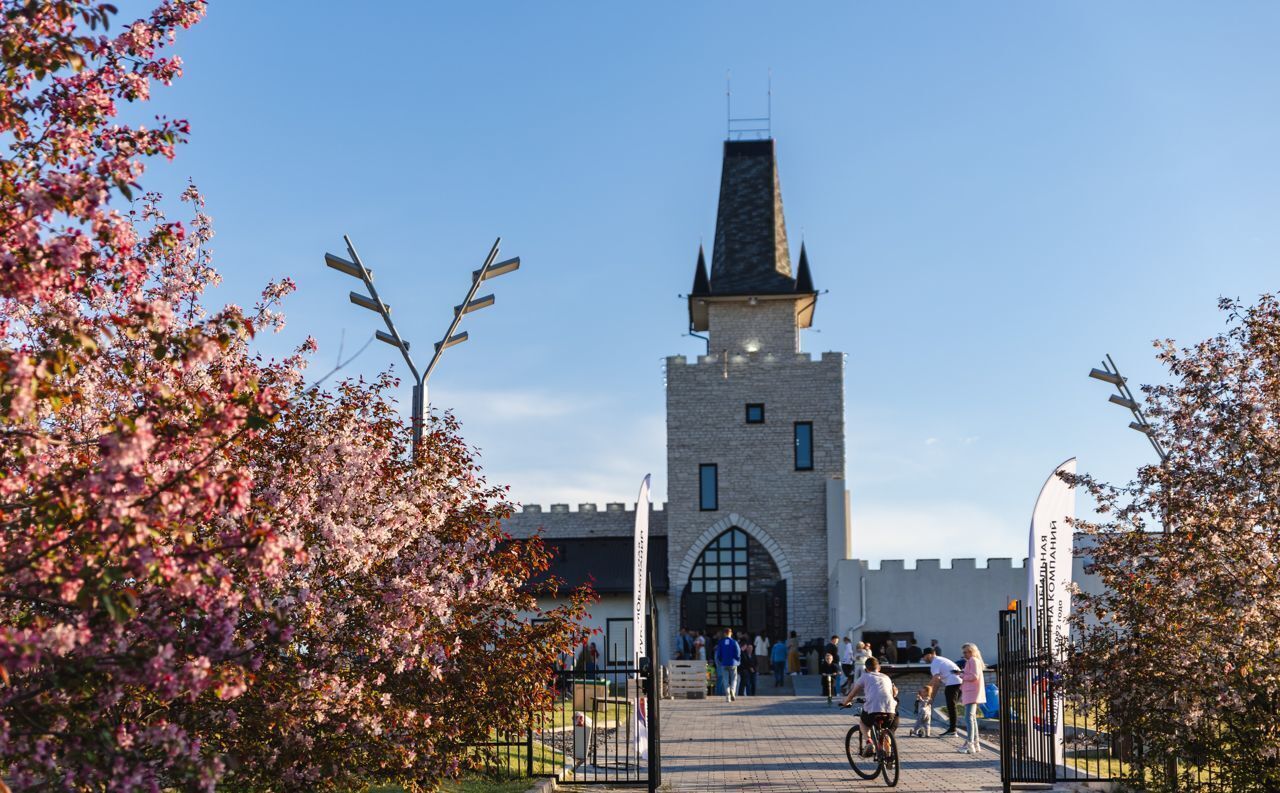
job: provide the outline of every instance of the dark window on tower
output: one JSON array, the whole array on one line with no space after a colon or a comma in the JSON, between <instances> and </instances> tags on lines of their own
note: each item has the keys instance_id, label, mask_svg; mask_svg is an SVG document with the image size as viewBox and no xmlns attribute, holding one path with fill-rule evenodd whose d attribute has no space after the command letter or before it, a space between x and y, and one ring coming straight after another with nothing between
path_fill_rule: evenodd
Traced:
<instances>
[{"instance_id":1,"label":"dark window on tower","mask_svg":"<svg viewBox=\"0 0 1280 793\"><path fill-rule=\"evenodd\" d=\"M814 466L813 459L813 427L812 422L795 422L795 470L812 470Z\"/></svg>"},{"instance_id":2,"label":"dark window on tower","mask_svg":"<svg viewBox=\"0 0 1280 793\"><path fill-rule=\"evenodd\" d=\"M728 530L711 542L697 560L690 576L690 592L696 594L705 594L706 613L705 617L706 625L713 628L730 627L739 630L745 628L748 585L748 540L745 532L736 527Z\"/></svg>"},{"instance_id":3,"label":"dark window on tower","mask_svg":"<svg viewBox=\"0 0 1280 793\"><path fill-rule=\"evenodd\" d=\"M700 509L704 511L718 510L718 470L716 464L700 464L699 469L699 501Z\"/></svg>"},{"instance_id":4,"label":"dark window on tower","mask_svg":"<svg viewBox=\"0 0 1280 793\"><path fill-rule=\"evenodd\" d=\"M747 403L745 410L745 421L749 424L759 424L764 423L765 419L764 414L764 403Z\"/></svg>"}]
</instances>

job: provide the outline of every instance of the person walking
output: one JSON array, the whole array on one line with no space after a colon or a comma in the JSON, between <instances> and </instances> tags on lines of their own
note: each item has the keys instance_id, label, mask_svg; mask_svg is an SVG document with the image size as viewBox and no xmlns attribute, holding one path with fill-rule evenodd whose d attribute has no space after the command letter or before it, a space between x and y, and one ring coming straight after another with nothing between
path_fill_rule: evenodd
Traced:
<instances>
[{"instance_id":1,"label":"person walking","mask_svg":"<svg viewBox=\"0 0 1280 793\"><path fill-rule=\"evenodd\" d=\"M799 643L796 631L792 630L787 641L787 670L790 675L796 675L800 673Z\"/></svg>"},{"instance_id":2,"label":"person walking","mask_svg":"<svg viewBox=\"0 0 1280 793\"><path fill-rule=\"evenodd\" d=\"M741 659L741 649L737 641L733 639L733 630L726 627L723 638L716 645L716 659L718 667L722 670L725 683L724 690L727 702L735 701L738 679L738 669Z\"/></svg>"},{"instance_id":3,"label":"person walking","mask_svg":"<svg viewBox=\"0 0 1280 793\"><path fill-rule=\"evenodd\" d=\"M850 637L846 636L842 641L840 649L840 655L839 659L843 678L841 682L841 693L844 693L853 684L854 676L854 661L855 653L853 644Z\"/></svg>"},{"instance_id":4,"label":"person walking","mask_svg":"<svg viewBox=\"0 0 1280 793\"><path fill-rule=\"evenodd\" d=\"M762 634L756 634L753 645L757 673L767 673L770 671L769 660L770 647L767 638Z\"/></svg>"},{"instance_id":5,"label":"person walking","mask_svg":"<svg viewBox=\"0 0 1280 793\"><path fill-rule=\"evenodd\" d=\"M786 668L787 652L786 645L781 638L777 638L771 648L770 655L775 687L780 688L783 684L784 676Z\"/></svg>"},{"instance_id":6,"label":"person walking","mask_svg":"<svg viewBox=\"0 0 1280 793\"><path fill-rule=\"evenodd\" d=\"M965 745L960 748L960 753L975 754L980 752L978 725L978 710L980 705L986 703L984 673L984 662L978 647L970 642L961 646L965 664L961 674L961 699L966 711L966 719L967 739Z\"/></svg>"},{"instance_id":7,"label":"person walking","mask_svg":"<svg viewBox=\"0 0 1280 793\"><path fill-rule=\"evenodd\" d=\"M755 653L754 645L750 640L741 642L741 658L739 666L739 688L738 693L748 696L754 696L756 692L757 666L758 659Z\"/></svg>"},{"instance_id":8,"label":"person walking","mask_svg":"<svg viewBox=\"0 0 1280 793\"><path fill-rule=\"evenodd\" d=\"M949 724L947 731L942 732L941 736L953 735L956 733L957 719L956 703L959 696L962 682L959 667L951 660L937 654L932 646L924 650L922 662L930 664L930 671L932 678L930 684L935 692L942 686L944 690Z\"/></svg>"}]
</instances>

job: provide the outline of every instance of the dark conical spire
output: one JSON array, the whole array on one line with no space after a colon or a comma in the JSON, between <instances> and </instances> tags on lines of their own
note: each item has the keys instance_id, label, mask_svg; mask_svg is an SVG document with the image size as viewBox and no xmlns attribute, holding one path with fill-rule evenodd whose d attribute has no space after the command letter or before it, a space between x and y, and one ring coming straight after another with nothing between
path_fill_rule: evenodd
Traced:
<instances>
[{"instance_id":1,"label":"dark conical spire","mask_svg":"<svg viewBox=\"0 0 1280 793\"><path fill-rule=\"evenodd\" d=\"M725 141L722 175L710 278L711 290L718 295L782 294L794 292L795 286L792 275L773 139Z\"/></svg>"},{"instance_id":2,"label":"dark conical spire","mask_svg":"<svg viewBox=\"0 0 1280 793\"><path fill-rule=\"evenodd\" d=\"M707 295L710 291L706 262L702 245L700 243L694 279L691 295Z\"/></svg>"},{"instance_id":3,"label":"dark conical spire","mask_svg":"<svg viewBox=\"0 0 1280 793\"><path fill-rule=\"evenodd\" d=\"M802 241L797 272L795 290L798 293L814 293L813 282L804 242Z\"/></svg>"}]
</instances>

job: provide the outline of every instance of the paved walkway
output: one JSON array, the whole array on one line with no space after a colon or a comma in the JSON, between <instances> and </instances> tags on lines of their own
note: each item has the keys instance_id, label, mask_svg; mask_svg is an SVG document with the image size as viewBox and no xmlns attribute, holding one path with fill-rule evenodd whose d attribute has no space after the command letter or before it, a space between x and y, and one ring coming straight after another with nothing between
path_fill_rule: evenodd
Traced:
<instances>
[{"instance_id":1,"label":"paved walkway","mask_svg":"<svg viewBox=\"0 0 1280 793\"><path fill-rule=\"evenodd\" d=\"M720 698L701 700L668 700L661 703L663 789L678 793L701 793L705 791L756 791L774 793L818 793L886 789L881 780L865 781L856 777L848 766L842 742L853 719L852 713L826 704L825 698L803 694L809 686L796 685L801 695L790 697L741 697L731 704ZM998 755L988 744L977 757L956 753L962 741L957 737L912 738L906 734L913 719L906 704L898 733L902 775L896 790L960 792L1000 790Z\"/></svg>"}]
</instances>

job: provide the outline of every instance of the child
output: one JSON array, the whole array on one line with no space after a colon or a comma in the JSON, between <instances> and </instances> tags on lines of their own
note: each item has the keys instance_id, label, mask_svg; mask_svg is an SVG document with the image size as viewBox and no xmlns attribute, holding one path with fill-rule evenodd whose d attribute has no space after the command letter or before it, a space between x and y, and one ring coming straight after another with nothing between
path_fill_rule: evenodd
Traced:
<instances>
[{"instance_id":1,"label":"child","mask_svg":"<svg viewBox=\"0 0 1280 793\"><path fill-rule=\"evenodd\" d=\"M819 671L822 677L823 691L827 699L828 705L832 704L835 691L836 679L840 671L831 653L825 653L819 667Z\"/></svg>"},{"instance_id":2,"label":"child","mask_svg":"<svg viewBox=\"0 0 1280 793\"><path fill-rule=\"evenodd\" d=\"M926 737L931 737L931 726L933 690L931 685L926 684L918 692L915 703L916 717L915 725L910 732L911 736Z\"/></svg>"}]
</instances>

